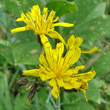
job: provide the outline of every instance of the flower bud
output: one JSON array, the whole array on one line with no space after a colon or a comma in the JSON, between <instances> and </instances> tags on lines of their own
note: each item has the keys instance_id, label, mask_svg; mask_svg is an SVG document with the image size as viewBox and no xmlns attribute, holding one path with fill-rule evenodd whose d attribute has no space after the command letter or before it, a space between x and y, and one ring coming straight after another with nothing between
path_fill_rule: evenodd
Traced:
<instances>
[{"instance_id":1,"label":"flower bud","mask_svg":"<svg viewBox=\"0 0 110 110\"><path fill-rule=\"evenodd\" d=\"M29 83L26 87L26 90L30 91L34 88L34 84L33 83Z\"/></svg>"},{"instance_id":2,"label":"flower bud","mask_svg":"<svg viewBox=\"0 0 110 110\"><path fill-rule=\"evenodd\" d=\"M34 95L35 97L36 89L33 89L33 90L29 92L28 96L28 100L29 102L33 99Z\"/></svg>"},{"instance_id":3,"label":"flower bud","mask_svg":"<svg viewBox=\"0 0 110 110\"><path fill-rule=\"evenodd\" d=\"M32 86L32 90L29 92L28 97L28 101L30 102L33 98L34 97L36 92L37 92L38 84L39 83L34 83ZM30 87L29 86L29 88L30 88Z\"/></svg>"},{"instance_id":4,"label":"flower bud","mask_svg":"<svg viewBox=\"0 0 110 110\"><path fill-rule=\"evenodd\" d=\"M28 79L24 77L25 78L21 78L21 79L17 81L17 85L20 86L26 85L28 83Z\"/></svg>"}]
</instances>

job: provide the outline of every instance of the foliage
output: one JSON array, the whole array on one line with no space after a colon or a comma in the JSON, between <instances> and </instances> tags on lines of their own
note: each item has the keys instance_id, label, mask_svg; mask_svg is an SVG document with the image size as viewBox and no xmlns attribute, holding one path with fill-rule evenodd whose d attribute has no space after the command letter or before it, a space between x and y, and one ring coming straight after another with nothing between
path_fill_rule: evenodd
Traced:
<instances>
[{"instance_id":1,"label":"foliage","mask_svg":"<svg viewBox=\"0 0 110 110\"><path fill-rule=\"evenodd\" d=\"M29 11L32 6L38 4L42 10L45 6L52 10L52 9L56 11L56 16L61 16L59 21L71 23L74 23L74 27L68 28L64 28L60 27L55 29L62 34L66 41L70 35L73 34L84 38L84 42L81 48L84 49L89 49L95 45L99 47L99 49L96 53L87 55L87 54L82 55L82 56L77 64L80 65L84 64L86 67L85 71L90 70L93 66L97 73L95 79L89 82L89 88L87 91L87 97L89 101L88 103L86 102L82 92L78 91L79 92L65 92L63 89L61 92L61 108L64 110L72 110L70 109L77 110L110 110L110 14L110 0L105 1L101 0L44 0L0 0L0 15L1 13L0 22L0 85L0 110L28 110L32 109L33 110L55 110L54 106L55 106L53 97L49 96L50 91L48 87L42 88L35 96L30 104L27 100L27 93L24 87L18 87L16 84L17 80L21 77L21 71L28 69L33 68L39 64L38 58L43 49L37 36L34 35L34 32L30 31L22 32L15 34L11 34L10 31L11 29L17 27L22 26L25 24L15 22L15 18L20 17L20 13ZM59 41L50 38L49 39L53 46Z\"/></svg>"}]
</instances>

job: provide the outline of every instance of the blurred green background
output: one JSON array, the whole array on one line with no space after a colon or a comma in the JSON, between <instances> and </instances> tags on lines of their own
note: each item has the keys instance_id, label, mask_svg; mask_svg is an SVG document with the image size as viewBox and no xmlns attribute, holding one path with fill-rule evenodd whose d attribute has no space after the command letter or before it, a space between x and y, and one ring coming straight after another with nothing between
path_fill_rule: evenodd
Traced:
<instances>
[{"instance_id":1,"label":"blurred green background","mask_svg":"<svg viewBox=\"0 0 110 110\"><path fill-rule=\"evenodd\" d=\"M23 70L36 68L39 63L38 59L39 55L43 50L42 46L39 43L37 39L38 37L34 35L34 31L29 31L12 34L10 32L11 29L21 26L24 26L24 23L15 21L20 15L21 11L26 12L30 10L32 6L38 4L42 10L46 6L50 10L55 10L57 15L60 17L59 22L63 22L74 23L74 27L70 28L65 28L59 27L55 29L62 35L65 40L67 40L69 36L73 34L80 37L83 37L84 41L81 47L83 49L89 49L94 46L98 46L99 50L92 54L82 54L81 58L75 65L86 65L84 72L90 70L93 66L96 71L96 75L94 79L89 82L89 88L87 91L87 97L89 101L86 102L82 92L69 92L61 91L61 110L110 110L110 14L110 0L0 0L0 110L55 110L55 101L50 95L50 90L48 86L44 86L39 92L37 92L35 96L31 102L27 102L27 97L28 91L26 91L25 87L18 87L16 84L17 80L23 77L21 73ZM56 43L59 41L49 38L50 42L54 48Z\"/></svg>"}]
</instances>

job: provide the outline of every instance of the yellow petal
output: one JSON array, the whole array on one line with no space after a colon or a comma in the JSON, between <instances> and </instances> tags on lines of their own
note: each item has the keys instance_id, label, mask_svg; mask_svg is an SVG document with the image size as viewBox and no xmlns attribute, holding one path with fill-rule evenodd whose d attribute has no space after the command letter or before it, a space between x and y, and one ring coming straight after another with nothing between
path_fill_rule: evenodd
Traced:
<instances>
[{"instance_id":1,"label":"yellow petal","mask_svg":"<svg viewBox=\"0 0 110 110\"><path fill-rule=\"evenodd\" d=\"M75 48L72 49L67 51L66 56L65 54L64 60L65 70L67 65L67 67L69 67L75 63L77 62L75 61L78 61L81 55L81 50L82 49L78 48L73 49Z\"/></svg>"},{"instance_id":2,"label":"yellow petal","mask_svg":"<svg viewBox=\"0 0 110 110\"><path fill-rule=\"evenodd\" d=\"M48 34L50 37L57 39L59 39L66 45L65 41L64 40L61 35L57 32L52 30L50 30Z\"/></svg>"},{"instance_id":3,"label":"yellow petal","mask_svg":"<svg viewBox=\"0 0 110 110\"><path fill-rule=\"evenodd\" d=\"M40 35L41 41L44 46L44 48L46 55L52 55L52 48L49 42L48 43L48 39L45 35L41 34L43 35Z\"/></svg>"},{"instance_id":4,"label":"yellow petal","mask_svg":"<svg viewBox=\"0 0 110 110\"><path fill-rule=\"evenodd\" d=\"M38 5L34 5L32 8L32 12L33 10L40 18L41 14L40 9Z\"/></svg>"},{"instance_id":5,"label":"yellow petal","mask_svg":"<svg viewBox=\"0 0 110 110\"><path fill-rule=\"evenodd\" d=\"M42 81L45 81L50 79L53 78L54 73L53 75L52 72L47 72L49 71L44 72L45 70L41 68L40 69L41 73L40 71L39 77L40 77Z\"/></svg>"},{"instance_id":6,"label":"yellow petal","mask_svg":"<svg viewBox=\"0 0 110 110\"><path fill-rule=\"evenodd\" d=\"M32 22L33 19L33 16L29 10L26 14L27 17L32 24L33 20Z\"/></svg>"},{"instance_id":7,"label":"yellow petal","mask_svg":"<svg viewBox=\"0 0 110 110\"><path fill-rule=\"evenodd\" d=\"M39 71L40 69L40 74L39 75L42 80L45 81L47 80L55 77L55 73L54 75L53 72L49 69L51 68L47 68L40 64L39 67L40 67Z\"/></svg>"},{"instance_id":8,"label":"yellow petal","mask_svg":"<svg viewBox=\"0 0 110 110\"><path fill-rule=\"evenodd\" d=\"M69 69L63 74L66 75L71 76L73 74L77 74L78 72L78 70L73 68Z\"/></svg>"},{"instance_id":9,"label":"yellow petal","mask_svg":"<svg viewBox=\"0 0 110 110\"><path fill-rule=\"evenodd\" d=\"M16 21L23 21L25 20L21 18L17 18Z\"/></svg>"},{"instance_id":10,"label":"yellow petal","mask_svg":"<svg viewBox=\"0 0 110 110\"><path fill-rule=\"evenodd\" d=\"M81 55L81 50L82 49L79 48L75 49L75 50L72 55L68 63L72 65L78 61ZM71 51L70 53L72 53ZM69 53L68 52L68 54L69 54Z\"/></svg>"},{"instance_id":11,"label":"yellow petal","mask_svg":"<svg viewBox=\"0 0 110 110\"><path fill-rule=\"evenodd\" d=\"M74 89L72 88L76 89L79 89L81 87L82 83L83 82L78 82L76 78L72 78L71 76L66 76L68 75L64 76L62 79L63 79L63 87L66 89Z\"/></svg>"},{"instance_id":12,"label":"yellow petal","mask_svg":"<svg viewBox=\"0 0 110 110\"><path fill-rule=\"evenodd\" d=\"M73 69L81 70L85 68L85 66L83 65L81 66L77 66Z\"/></svg>"},{"instance_id":13,"label":"yellow petal","mask_svg":"<svg viewBox=\"0 0 110 110\"><path fill-rule=\"evenodd\" d=\"M59 95L60 90L59 89L59 88L55 79L53 79L49 81L49 85L53 87L52 92L51 90L51 95L55 98L57 99Z\"/></svg>"},{"instance_id":14,"label":"yellow petal","mask_svg":"<svg viewBox=\"0 0 110 110\"><path fill-rule=\"evenodd\" d=\"M42 44L44 44L48 42L48 38L43 34L40 35L40 36Z\"/></svg>"},{"instance_id":15,"label":"yellow petal","mask_svg":"<svg viewBox=\"0 0 110 110\"><path fill-rule=\"evenodd\" d=\"M75 42L75 46L80 46L82 44L83 40L81 37L76 37Z\"/></svg>"},{"instance_id":16,"label":"yellow petal","mask_svg":"<svg viewBox=\"0 0 110 110\"><path fill-rule=\"evenodd\" d=\"M59 57L61 57L64 51L64 47L63 43L57 43L56 49L58 53Z\"/></svg>"},{"instance_id":17,"label":"yellow petal","mask_svg":"<svg viewBox=\"0 0 110 110\"><path fill-rule=\"evenodd\" d=\"M68 76L73 74L77 74L79 70L84 69L86 67L84 66L77 66L74 68L68 69L65 73L65 75L69 75Z\"/></svg>"},{"instance_id":18,"label":"yellow petal","mask_svg":"<svg viewBox=\"0 0 110 110\"><path fill-rule=\"evenodd\" d=\"M68 49L72 49L73 48L78 47L82 44L83 40L82 38L78 37L74 38L76 37L73 35L71 35L68 40L67 43Z\"/></svg>"},{"instance_id":19,"label":"yellow petal","mask_svg":"<svg viewBox=\"0 0 110 110\"><path fill-rule=\"evenodd\" d=\"M64 89L68 89L69 90L73 89L73 85L69 83L64 83L64 87L63 85Z\"/></svg>"},{"instance_id":20,"label":"yellow petal","mask_svg":"<svg viewBox=\"0 0 110 110\"><path fill-rule=\"evenodd\" d=\"M64 87L64 83L62 78L57 78L57 82L59 87Z\"/></svg>"},{"instance_id":21,"label":"yellow petal","mask_svg":"<svg viewBox=\"0 0 110 110\"><path fill-rule=\"evenodd\" d=\"M24 13L22 11L21 13L21 17L25 23L28 23L29 20L28 19Z\"/></svg>"},{"instance_id":22,"label":"yellow petal","mask_svg":"<svg viewBox=\"0 0 110 110\"><path fill-rule=\"evenodd\" d=\"M54 26L61 26L66 27L70 27L74 26L74 24L66 23L55 23Z\"/></svg>"},{"instance_id":23,"label":"yellow petal","mask_svg":"<svg viewBox=\"0 0 110 110\"><path fill-rule=\"evenodd\" d=\"M32 76L39 77L39 69L31 69L33 70L29 70L23 71L23 75L28 75Z\"/></svg>"},{"instance_id":24,"label":"yellow petal","mask_svg":"<svg viewBox=\"0 0 110 110\"><path fill-rule=\"evenodd\" d=\"M46 75L45 73L40 73L40 77L42 81L45 81L50 79L54 77L50 74Z\"/></svg>"},{"instance_id":25,"label":"yellow petal","mask_svg":"<svg viewBox=\"0 0 110 110\"><path fill-rule=\"evenodd\" d=\"M43 81L45 81L49 79L45 76L48 76L44 74L40 74L40 79Z\"/></svg>"},{"instance_id":26,"label":"yellow petal","mask_svg":"<svg viewBox=\"0 0 110 110\"><path fill-rule=\"evenodd\" d=\"M43 53L42 53L39 58L39 60L40 64L44 66L44 67L48 67L49 69L49 65Z\"/></svg>"},{"instance_id":27,"label":"yellow petal","mask_svg":"<svg viewBox=\"0 0 110 110\"><path fill-rule=\"evenodd\" d=\"M48 22L53 22L53 20L55 16L55 14L56 12L52 10L49 15L47 21Z\"/></svg>"},{"instance_id":28,"label":"yellow petal","mask_svg":"<svg viewBox=\"0 0 110 110\"><path fill-rule=\"evenodd\" d=\"M92 48L92 49L84 51L81 52L83 53L93 53L94 52L99 48L95 46L95 47Z\"/></svg>"},{"instance_id":29,"label":"yellow petal","mask_svg":"<svg viewBox=\"0 0 110 110\"><path fill-rule=\"evenodd\" d=\"M88 103L88 100L86 96L86 91L84 89L80 89L82 92L83 90L84 96L85 98Z\"/></svg>"},{"instance_id":30,"label":"yellow petal","mask_svg":"<svg viewBox=\"0 0 110 110\"><path fill-rule=\"evenodd\" d=\"M48 82L50 86L55 87L57 84L56 80L54 78L49 81Z\"/></svg>"},{"instance_id":31,"label":"yellow petal","mask_svg":"<svg viewBox=\"0 0 110 110\"><path fill-rule=\"evenodd\" d=\"M85 73L77 74L72 75L73 77L78 79L85 80L89 81L89 80L93 79L93 78L96 74L95 70L91 70L91 71Z\"/></svg>"},{"instance_id":32,"label":"yellow petal","mask_svg":"<svg viewBox=\"0 0 110 110\"><path fill-rule=\"evenodd\" d=\"M58 87L53 87L52 92L51 90L51 95L55 98L57 99L59 96L60 91Z\"/></svg>"},{"instance_id":33,"label":"yellow petal","mask_svg":"<svg viewBox=\"0 0 110 110\"><path fill-rule=\"evenodd\" d=\"M49 68L53 70L55 68L53 67L57 65L54 65L55 63L53 55L53 51L51 46L49 42L45 42L47 43L44 43L44 48L46 55L46 61L49 66Z\"/></svg>"},{"instance_id":34,"label":"yellow petal","mask_svg":"<svg viewBox=\"0 0 110 110\"><path fill-rule=\"evenodd\" d=\"M48 12L48 8L44 8L42 14L42 20L45 21L47 17Z\"/></svg>"},{"instance_id":35,"label":"yellow petal","mask_svg":"<svg viewBox=\"0 0 110 110\"><path fill-rule=\"evenodd\" d=\"M55 58L53 56L51 52L53 51L49 52L51 53L46 54L46 59L49 66L49 68L53 70L55 68L56 64ZM54 56L55 56L55 55L54 54Z\"/></svg>"},{"instance_id":36,"label":"yellow petal","mask_svg":"<svg viewBox=\"0 0 110 110\"><path fill-rule=\"evenodd\" d=\"M59 20L59 19L58 15L54 20L53 22L55 22Z\"/></svg>"},{"instance_id":37,"label":"yellow petal","mask_svg":"<svg viewBox=\"0 0 110 110\"><path fill-rule=\"evenodd\" d=\"M72 49L74 47L75 41L75 36L73 35L71 35L68 39L67 43L68 49Z\"/></svg>"},{"instance_id":38,"label":"yellow petal","mask_svg":"<svg viewBox=\"0 0 110 110\"><path fill-rule=\"evenodd\" d=\"M70 81L72 82L65 82L64 85L65 90L66 89L70 89L74 88L75 89L79 89L79 87L80 87L82 83L80 82L72 81L74 82Z\"/></svg>"},{"instance_id":39,"label":"yellow petal","mask_svg":"<svg viewBox=\"0 0 110 110\"><path fill-rule=\"evenodd\" d=\"M12 28L11 33L17 33L18 32L30 30L26 27L20 27L18 28L13 29Z\"/></svg>"},{"instance_id":40,"label":"yellow petal","mask_svg":"<svg viewBox=\"0 0 110 110\"><path fill-rule=\"evenodd\" d=\"M60 62L63 54L64 48L64 47L63 43L57 43L56 49L53 51L53 57L56 62L56 64L57 66Z\"/></svg>"}]
</instances>

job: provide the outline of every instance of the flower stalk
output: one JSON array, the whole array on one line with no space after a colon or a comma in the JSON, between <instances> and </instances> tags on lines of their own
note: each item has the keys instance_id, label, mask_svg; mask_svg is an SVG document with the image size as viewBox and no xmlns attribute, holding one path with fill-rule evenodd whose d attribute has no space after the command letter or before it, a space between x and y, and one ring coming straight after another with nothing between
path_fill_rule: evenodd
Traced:
<instances>
[{"instance_id":1,"label":"flower stalk","mask_svg":"<svg viewBox=\"0 0 110 110\"><path fill-rule=\"evenodd\" d=\"M61 110L61 105L60 94L56 101L57 105L56 110Z\"/></svg>"}]
</instances>

